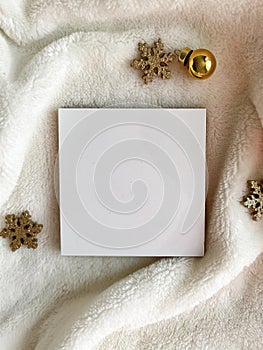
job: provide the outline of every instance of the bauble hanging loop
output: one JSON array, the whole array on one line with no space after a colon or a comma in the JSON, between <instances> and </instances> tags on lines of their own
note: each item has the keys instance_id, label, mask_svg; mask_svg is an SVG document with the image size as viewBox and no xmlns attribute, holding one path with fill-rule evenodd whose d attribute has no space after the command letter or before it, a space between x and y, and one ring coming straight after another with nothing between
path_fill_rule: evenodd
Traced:
<instances>
[{"instance_id":1,"label":"bauble hanging loop","mask_svg":"<svg viewBox=\"0 0 263 350\"><path fill-rule=\"evenodd\" d=\"M178 61L186 67L190 76L196 79L206 79L210 77L214 72L216 68L216 61L215 57L211 51L205 49L201 49L193 50L189 48L184 48L179 52L178 57Z\"/></svg>"}]
</instances>

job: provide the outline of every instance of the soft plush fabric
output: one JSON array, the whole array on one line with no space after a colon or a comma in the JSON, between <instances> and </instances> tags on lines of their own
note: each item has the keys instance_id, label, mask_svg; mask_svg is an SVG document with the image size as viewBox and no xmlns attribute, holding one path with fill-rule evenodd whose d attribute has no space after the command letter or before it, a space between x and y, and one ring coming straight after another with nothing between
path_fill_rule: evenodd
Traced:
<instances>
[{"instance_id":1,"label":"soft plush fabric","mask_svg":"<svg viewBox=\"0 0 263 350\"><path fill-rule=\"evenodd\" d=\"M0 307L1 327L0 350L112 349L260 349L262 337L263 259L261 253L263 245L263 220L254 223L240 201L246 192L246 179L263 179L263 105L262 101L263 83L263 6L261 0L168 1L102 0L0 0L0 188L1 228L7 213L18 213L27 208L33 213L33 219L44 225L37 251L22 248L14 253L10 251L7 240L0 238L1 284ZM207 147L208 183L206 231L206 253L204 258L138 258L60 257L59 211L54 188L54 172L57 153L57 108L62 107L87 107L132 106L188 107L207 107ZM144 40L150 43L161 37L167 50L188 46L193 48L204 47L214 52L218 62L217 71L211 79L204 81L193 81L179 64L172 65L172 79L165 81L157 79L145 86L140 78L140 74L129 66L130 60L137 56L137 43Z\"/></svg>"}]
</instances>

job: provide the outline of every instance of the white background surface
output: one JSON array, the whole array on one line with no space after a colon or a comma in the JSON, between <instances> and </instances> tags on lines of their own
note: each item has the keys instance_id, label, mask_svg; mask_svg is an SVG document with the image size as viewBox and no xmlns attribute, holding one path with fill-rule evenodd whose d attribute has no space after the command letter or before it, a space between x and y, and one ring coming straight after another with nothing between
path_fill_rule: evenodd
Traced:
<instances>
[{"instance_id":1,"label":"white background surface","mask_svg":"<svg viewBox=\"0 0 263 350\"><path fill-rule=\"evenodd\" d=\"M0 238L0 292L1 348L5 350L54 349L155 349L162 344L164 349L260 349L262 337L262 266L263 222L256 223L252 221L246 209L238 203L246 192L246 179L262 178L263 130L262 24L263 12L261 0L163 1L116 0L112 1L84 0L0 0L0 202L2 227L5 214L30 209L34 220L45 225L36 251L23 249L11 254L6 240ZM147 104L166 108L207 107L207 156L209 175L206 220L206 255L202 258L154 259L150 258L60 257L59 212L53 187L53 172L58 149L57 138L57 108L62 107L106 107L118 104L124 107L128 103L139 107ZM151 43L159 37L163 39L167 50L188 46L194 48L203 47L212 51L217 59L218 65L214 77L202 82L192 80L176 62L171 68L172 78L168 81L157 80L146 86L141 81L139 72L130 68L130 61L137 56L137 43L144 40Z\"/></svg>"}]
</instances>

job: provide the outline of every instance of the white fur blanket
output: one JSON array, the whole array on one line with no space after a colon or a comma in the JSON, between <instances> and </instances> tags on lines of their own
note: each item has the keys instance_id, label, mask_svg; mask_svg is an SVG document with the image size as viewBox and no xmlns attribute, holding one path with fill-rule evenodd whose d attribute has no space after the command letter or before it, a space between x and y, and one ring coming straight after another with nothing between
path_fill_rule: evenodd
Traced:
<instances>
[{"instance_id":1,"label":"white fur blanket","mask_svg":"<svg viewBox=\"0 0 263 350\"><path fill-rule=\"evenodd\" d=\"M262 63L263 51L263 6L261 0L200 1L78 0L0 0L0 190L1 228L4 223L4 214L30 209L35 220L45 225L36 250L21 249L14 253L10 251L7 240L0 239L1 284L0 307L1 327L0 350L108 349L260 349L262 337L262 305L263 279L262 272L263 222L252 222L247 210L239 202L246 191L246 179L263 178L263 105L262 101L263 83ZM58 206L54 195L53 172L57 151L57 108L62 107L105 107L130 103L156 105L172 108L181 107L207 107L207 157L209 176L206 229L206 254L204 258L176 258L170 259L130 258L60 257ZM160 36L168 49L187 47L203 47L213 51L218 61L217 73L207 81L193 81L179 65L173 66L172 77L169 81L156 80L147 86L142 83L138 73L129 66L130 60L136 56L137 42L144 40L151 43Z\"/></svg>"}]
</instances>

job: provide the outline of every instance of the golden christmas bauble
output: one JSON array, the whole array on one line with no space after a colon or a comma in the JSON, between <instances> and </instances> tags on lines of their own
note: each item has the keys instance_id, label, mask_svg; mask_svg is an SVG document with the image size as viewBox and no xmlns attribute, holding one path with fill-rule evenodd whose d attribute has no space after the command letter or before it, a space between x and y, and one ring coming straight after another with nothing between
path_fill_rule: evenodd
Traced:
<instances>
[{"instance_id":1,"label":"golden christmas bauble","mask_svg":"<svg viewBox=\"0 0 263 350\"><path fill-rule=\"evenodd\" d=\"M183 64L187 68L189 73L191 77L198 79L206 79L210 77L214 73L216 66L216 60L214 55L209 51L205 49L201 49L193 50L189 48L185 48L181 50L178 56L179 62Z\"/></svg>"}]
</instances>

